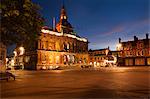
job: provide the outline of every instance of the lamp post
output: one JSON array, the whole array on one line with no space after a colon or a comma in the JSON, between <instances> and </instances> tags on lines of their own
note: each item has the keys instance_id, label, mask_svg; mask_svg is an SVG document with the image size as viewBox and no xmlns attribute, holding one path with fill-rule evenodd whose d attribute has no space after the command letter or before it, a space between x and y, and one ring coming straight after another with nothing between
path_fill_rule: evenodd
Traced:
<instances>
[{"instance_id":1,"label":"lamp post","mask_svg":"<svg viewBox=\"0 0 150 99\"><path fill-rule=\"evenodd\" d=\"M20 51L19 55L21 55L22 61L21 60L22 64L22 69L24 69L24 63L23 65L24 60L23 62L23 56L25 52L25 51L24 47L20 46L22 47L19 47L19 51Z\"/></svg>"},{"instance_id":2,"label":"lamp post","mask_svg":"<svg viewBox=\"0 0 150 99\"><path fill-rule=\"evenodd\" d=\"M118 44L117 45L117 51L120 51L122 48L122 44L120 43Z\"/></svg>"},{"instance_id":3,"label":"lamp post","mask_svg":"<svg viewBox=\"0 0 150 99\"><path fill-rule=\"evenodd\" d=\"M24 47L19 47L20 53L19 55L23 55L25 51Z\"/></svg>"}]
</instances>

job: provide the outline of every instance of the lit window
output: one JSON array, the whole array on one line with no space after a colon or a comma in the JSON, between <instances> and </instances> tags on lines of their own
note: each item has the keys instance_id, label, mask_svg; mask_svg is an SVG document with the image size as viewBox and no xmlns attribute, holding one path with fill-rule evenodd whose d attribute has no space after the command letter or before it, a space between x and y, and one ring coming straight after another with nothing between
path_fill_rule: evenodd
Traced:
<instances>
[{"instance_id":1,"label":"lit window","mask_svg":"<svg viewBox=\"0 0 150 99\"><path fill-rule=\"evenodd\" d=\"M60 59L59 56L56 56L56 64L58 64Z\"/></svg>"},{"instance_id":2,"label":"lit window","mask_svg":"<svg viewBox=\"0 0 150 99\"><path fill-rule=\"evenodd\" d=\"M97 65L98 66L101 64L98 62Z\"/></svg>"},{"instance_id":3,"label":"lit window","mask_svg":"<svg viewBox=\"0 0 150 99\"><path fill-rule=\"evenodd\" d=\"M69 42L67 45L67 50L69 50Z\"/></svg>"},{"instance_id":4,"label":"lit window","mask_svg":"<svg viewBox=\"0 0 150 99\"><path fill-rule=\"evenodd\" d=\"M90 62L90 65L92 65L92 62Z\"/></svg>"},{"instance_id":5,"label":"lit window","mask_svg":"<svg viewBox=\"0 0 150 99\"><path fill-rule=\"evenodd\" d=\"M96 66L96 64L98 63L94 62L94 66Z\"/></svg>"}]
</instances>

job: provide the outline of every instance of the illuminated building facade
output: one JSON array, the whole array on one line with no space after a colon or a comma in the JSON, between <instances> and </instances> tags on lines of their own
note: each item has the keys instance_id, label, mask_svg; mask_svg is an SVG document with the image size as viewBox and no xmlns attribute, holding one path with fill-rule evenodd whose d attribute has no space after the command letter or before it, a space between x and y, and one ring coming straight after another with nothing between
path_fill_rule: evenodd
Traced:
<instances>
[{"instance_id":1,"label":"illuminated building facade","mask_svg":"<svg viewBox=\"0 0 150 99\"><path fill-rule=\"evenodd\" d=\"M8 64L10 65L7 67L12 66L9 68L16 69L24 69L25 63L28 61L26 61L28 56L25 56L25 51L24 47L20 46L18 48L17 46L14 52L13 51L14 56L9 58L9 60L10 60Z\"/></svg>"},{"instance_id":2,"label":"illuminated building facade","mask_svg":"<svg viewBox=\"0 0 150 99\"><path fill-rule=\"evenodd\" d=\"M117 46L117 50L120 51L119 61L119 65L126 66L145 66L150 65L150 40L148 36L148 34L146 34L146 38L144 39L139 39L135 36L134 35L134 39L133 41L121 42L121 39L119 39L119 43L118 45L120 46Z\"/></svg>"},{"instance_id":3,"label":"illuminated building facade","mask_svg":"<svg viewBox=\"0 0 150 99\"><path fill-rule=\"evenodd\" d=\"M104 61L108 59L108 56L107 56L110 50L109 51L109 47L107 48L95 50L89 50L89 59L90 65L99 66L103 66L104 65Z\"/></svg>"},{"instance_id":4,"label":"illuminated building facade","mask_svg":"<svg viewBox=\"0 0 150 99\"><path fill-rule=\"evenodd\" d=\"M71 25L68 21L68 17L65 10L64 5L61 10L60 19L58 23L56 25L56 30L54 27L53 30L43 27L41 31L41 35L38 41L38 46L37 55L38 59L37 64L37 69L39 69L43 67L44 66L45 68L49 68L49 67L54 65L55 66L74 66L88 63L88 43L87 39L79 37L76 33L75 34Z\"/></svg>"},{"instance_id":5,"label":"illuminated building facade","mask_svg":"<svg viewBox=\"0 0 150 99\"><path fill-rule=\"evenodd\" d=\"M88 64L88 40L79 36L73 31L73 27L71 25L68 21L68 17L65 10L64 5L61 9L60 19L58 23L52 27L54 28L52 29L51 30L48 26L47 28L46 26L41 29L41 32L38 40L37 45L36 51L30 52L25 52L24 56L23 59L19 59L24 65L24 69L37 69L35 70L44 69L49 69L53 66L58 66L63 67L67 66L67 67L84 65ZM15 56L17 57L21 56L20 54L19 56ZM19 64L21 64L20 62Z\"/></svg>"}]
</instances>

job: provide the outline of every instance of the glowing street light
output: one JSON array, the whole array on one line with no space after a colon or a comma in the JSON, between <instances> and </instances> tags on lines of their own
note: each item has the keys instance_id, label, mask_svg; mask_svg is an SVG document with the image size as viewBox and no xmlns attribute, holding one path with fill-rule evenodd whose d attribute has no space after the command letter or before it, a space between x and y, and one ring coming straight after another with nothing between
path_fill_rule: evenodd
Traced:
<instances>
[{"instance_id":1,"label":"glowing street light","mask_svg":"<svg viewBox=\"0 0 150 99\"><path fill-rule=\"evenodd\" d=\"M6 58L6 64L8 62L8 58Z\"/></svg>"},{"instance_id":2,"label":"glowing street light","mask_svg":"<svg viewBox=\"0 0 150 99\"><path fill-rule=\"evenodd\" d=\"M17 52L16 51L13 52L15 57L16 55L17 57Z\"/></svg>"},{"instance_id":3,"label":"glowing street light","mask_svg":"<svg viewBox=\"0 0 150 99\"><path fill-rule=\"evenodd\" d=\"M24 47L19 47L20 53L19 55L23 55L25 51Z\"/></svg>"},{"instance_id":4,"label":"glowing street light","mask_svg":"<svg viewBox=\"0 0 150 99\"><path fill-rule=\"evenodd\" d=\"M14 66L15 62L13 58L11 61L11 66Z\"/></svg>"},{"instance_id":5,"label":"glowing street light","mask_svg":"<svg viewBox=\"0 0 150 99\"><path fill-rule=\"evenodd\" d=\"M118 51L121 50L122 46L122 44L120 43L118 44L117 45L117 49Z\"/></svg>"},{"instance_id":6,"label":"glowing street light","mask_svg":"<svg viewBox=\"0 0 150 99\"><path fill-rule=\"evenodd\" d=\"M90 65L92 65L92 62L90 62Z\"/></svg>"}]
</instances>

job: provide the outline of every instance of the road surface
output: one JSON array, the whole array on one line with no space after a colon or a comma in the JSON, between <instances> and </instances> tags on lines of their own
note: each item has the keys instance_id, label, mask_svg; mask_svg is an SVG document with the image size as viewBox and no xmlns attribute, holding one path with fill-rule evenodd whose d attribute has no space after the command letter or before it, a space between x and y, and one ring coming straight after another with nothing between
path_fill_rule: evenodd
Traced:
<instances>
[{"instance_id":1,"label":"road surface","mask_svg":"<svg viewBox=\"0 0 150 99\"><path fill-rule=\"evenodd\" d=\"M8 99L50 99L61 98L65 99L76 98L84 99L91 98L111 98L109 99L115 98L113 99L120 98L131 98L131 99L135 98L146 99L150 98L150 68L148 67L117 67L115 68L100 68L94 69L68 70L58 70L36 71L11 71L16 75L16 79L15 81L11 80L9 82L5 81L0 81L1 87L1 98L3 99L7 98Z\"/></svg>"}]
</instances>

